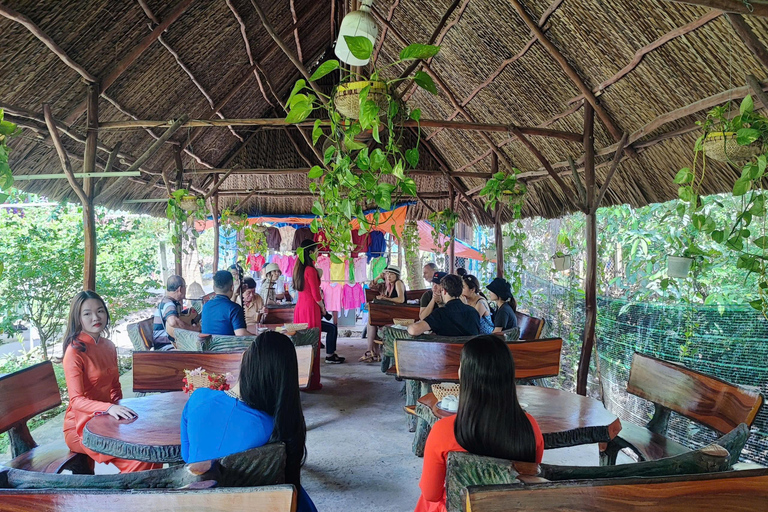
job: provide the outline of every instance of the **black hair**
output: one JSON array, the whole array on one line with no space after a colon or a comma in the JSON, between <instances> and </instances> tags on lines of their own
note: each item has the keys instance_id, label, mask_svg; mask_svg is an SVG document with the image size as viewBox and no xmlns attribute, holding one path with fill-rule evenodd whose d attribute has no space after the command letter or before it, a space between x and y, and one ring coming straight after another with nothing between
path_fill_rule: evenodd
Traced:
<instances>
[{"instance_id":1,"label":"black hair","mask_svg":"<svg viewBox=\"0 0 768 512\"><path fill-rule=\"evenodd\" d=\"M482 292L480 283L476 276L469 274L462 276L462 281L467 284L468 288L487 300L487 298L483 292Z\"/></svg>"},{"instance_id":2,"label":"black hair","mask_svg":"<svg viewBox=\"0 0 768 512\"><path fill-rule=\"evenodd\" d=\"M247 277L243 279L242 283L245 289L255 289L257 285L256 281L251 277Z\"/></svg>"},{"instance_id":3,"label":"black hair","mask_svg":"<svg viewBox=\"0 0 768 512\"><path fill-rule=\"evenodd\" d=\"M108 337L110 332L111 318L109 311L105 302L96 292L89 290L78 292L72 300L69 315L63 340L63 346L62 357L66 354L67 348L71 345L79 351L83 352L87 351L85 345L76 339L82 331L81 314L82 307L85 301L89 299L95 299L100 301L107 315L107 320L102 332Z\"/></svg>"},{"instance_id":4,"label":"black hair","mask_svg":"<svg viewBox=\"0 0 768 512\"><path fill-rule=\"evenodd\" d=\"M245 352L242 359L239 378L239 385L242 401L252 408L263 412L273 417L274 425L269 442L285 442L287 455L286 470L286 483L300 486L300 471L306 456L306 426L299 393L298 378L298 365L295 348L289 337L273 331L266 331L257 337Z\"/></svg>"},{"instance_id":5,"label":"black hair","mask_svg":"<svg viewBox=\"0 0 768 512\"><path fill-rule=\"evenodd\" d=\"M166 286L167 291L171 292L175 292L180 288L186 285L186 284L182 276L177 275L173 275L168 278Z\"/></svg>"},{"instance_id":6,"label":"black hair","mask_svg":"<svg viewBox=\"0 0 768 512\"><path fill-rule=\"evenodd\" d=\"M216 292L229 290L233 285L234 280L232 274L228 271L221 270L216 272L213 277L213 281L214 289Z\"/></svg>"},{"instance_id":7,"label":"black hair","mask_svg":"<svg viewBox=\"0 0 768 512\"><path fill-rule=\"evenodd\" d=\"M453 274L449 274L442 278L440 284L449 296L454 297L460 297L462 293L463 289L462 281L460 277Z\"/></svg>"},{"instance_id":8,"label":"black hair","mask_svg":"<svg viewBox=\"0 0 768 512\"><path fill-rule=\"evenodd\" d=\"M431 268L433 271L437 271L438 267L437 267L436 263L432 262L428 262L423 266Z\"/></svg>"},{"instance_id":9,"label":"black hair","mask_svg":"<svg viewBox=\"0 0 768 512\"><path fill-rule=\"evenodd\" d=\"M461 277L462 277L466 276L468 273L466 269L462 267L458 267L460 268L457 268L455 274Z\"/></svg>"},{"instance_id":10,"label":"black hair","mask_svg":"<svg viewBox=\"0 0 768 512\"><path fill-rule=\"evenodd\" d=\"M536 442L532 424L518 402L516 393L514 360L508 347L497 335L486 335L473 338L464 345L461 355L459 405L454 430L457 441L469 453L523 462L536 462Z\"/></svg>"},{"instance_id":11,"label":"black hair","mask_svg":"<svg viewBox=\"0 0 768 512\"><path fill-rule=\"evenodd\" d=\"M306 239L301 242L300 246L303 251L302 256L296 260L293 272L293 286L296 291L299 292L304 290L304 273L306 267L314 267L314 261L311 255L317 245L312 239Z\"/></svg>"}]
</instances>

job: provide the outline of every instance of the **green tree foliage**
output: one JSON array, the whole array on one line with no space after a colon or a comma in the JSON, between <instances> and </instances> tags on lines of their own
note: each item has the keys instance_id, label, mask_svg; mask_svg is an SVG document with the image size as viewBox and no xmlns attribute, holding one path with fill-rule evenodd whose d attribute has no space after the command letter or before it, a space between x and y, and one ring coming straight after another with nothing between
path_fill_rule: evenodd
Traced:
<instances>
[{"instance_id":1,"label":"green tree foliage","mask_svg":"<svg viewBox=\"0 0 768 512\"><path fill-rule=\"evenodd\" d=\"M71 205L62 205L52 208L27 208L16 210L0 209L0 262L4 268L0 280L0 331L7 333L14 332L13 324L21 320L31 322L39 332L45 358L49 356L48 348L59 339L66 321L71 298L82 289L84 253L82 219L82 209ZM156 219L130 217L97 209L97 291L107 302L114 322L129 313L146 307L145 301L151 295L147 290L159 284L151 277L155 267L156 244L164 223Z\"/></svg>"}]
</instances>

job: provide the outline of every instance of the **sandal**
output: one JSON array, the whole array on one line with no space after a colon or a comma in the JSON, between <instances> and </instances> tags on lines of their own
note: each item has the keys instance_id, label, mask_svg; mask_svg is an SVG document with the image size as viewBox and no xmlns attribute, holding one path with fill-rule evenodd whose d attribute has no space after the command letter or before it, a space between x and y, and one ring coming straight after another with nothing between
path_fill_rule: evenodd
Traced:
<instances>
[{"instance_id":1,"label":"sandal","mask_svg":"<svg viewBox=\"0 0 768 512\"><path fill-rule=\"evenodd\" d=\"M359 362L368 363L376 362L375 361L375 357L376 357L371 351L367 351L363 354L364 355L360 357Z\"/></svg>"}]
</instances>

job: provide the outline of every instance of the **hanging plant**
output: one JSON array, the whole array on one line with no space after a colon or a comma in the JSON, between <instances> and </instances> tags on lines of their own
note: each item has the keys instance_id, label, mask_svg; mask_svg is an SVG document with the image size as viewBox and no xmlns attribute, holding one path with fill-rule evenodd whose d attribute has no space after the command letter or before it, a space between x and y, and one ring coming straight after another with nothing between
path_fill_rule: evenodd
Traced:
<instances>
[{"instance_id":1,"label":"hanging plant","mask_svg":"<svg viewBox=\"0 0 768 512\"><path fill-rule=\"evenodd\" d=\"M567 270L571 268L573 261L572 257L576 249L573 243L564 231L561 231L557 237L557 248L555 253L552 258L553 260L553 270L558 272Z\"/></svg>"},{"instance_id":2,"label":"hanging plant","mask_svg":"<svg viewBox=\"0 0 768 512\"><path fill-rule=\"evenodd\" d=\"M205 201L202 197L196 197L195 203L195 207L191 212L188 208L190 195L186 189L179 189L172 192L171 196L168 200L166 211L166 217L174 223L173 233L171 239L173 244L181 244L182 250L185 254L189 252L187 248L192 237L196 238L198 234L189 221L191 218L199 220L206 220L208 212Z\"/></svg>"},{"instance_id":3,"label":"hanging plant","mask_svg":"<svg viewBox=\"0 0 768 512\"><path fill-rule=\"evenodd\" d=\"M758 277L757 297L748 303L768 318L768 278L765 273L768 260L768 233L766 229L766 197L763 187L763 181L768 163L768 118L755 112L752 97L747 95L742 101L737 115L729 119L730 103L715 108L709 112L705 121L700 123L703 133L695 142L693 165L682 169L675 175L674 182L679 185L678 194L681 202L676 211L681 220L686 223L681 244L685 247L682 256L703 260L706 253L695 245L696 236L704 234L737 256L737 267L746 270L748 274L756 273ZM716 160L721 158L734 168L741 168L741 175L733 184L732 195L743 199L731 224L719 227L711 211L724 206L715 197L704 201L700 196L703 182L707 171L707 158L716 153ZM711 142L715 139L719 141L715 147Z\"/></svg>"},{"instance_id":4,"label":"hanging plant","mask_svg":"<svg viewBox=\"0 0 768 512\"><path fill-rule=\"evenodd\" d=\"M480 192L480 196L485 198L485 208L492 210L496 208L500 204L509 208L512 213L514 219L520 219L522 206L524 204L527 188L525 184L517 179L521 171L514 167L511 174L500 172L495 173L486 183L486 184Z\"/></svg>"},{"instance_id":5,"label":"hanging plant","mask_svg":"<svg viewBox=\"0 0 768 512\"><path fill-rule=\"evenodd\" d=\"M9 157L10 149L7 143L10 137L17 135L21 130L13 123L4 120L4 111L0 108L0 189L3 193L0 193L0 203L4 203L9 196L9 192L13 184L13 178L11 169L9 165Z\"/></svg>"},{"instance_id":6,"label":"hanging plant","mask_svg":"<svg viewBox=\"0 0 768 512\"><path fill-rule=\"evenodd\" d=\"M325 230L333 260L337 259L334 253L345 254L353 247L349 224L355 218L359 220L361 233L369 231L381 221L383 213L374 213L370 222L362 212L373 205L388 211L404 196L416 196L416 184L407 171L417 167L419 160L420 126L417 130L417 140L413 146L405 146L402 122L409 119L418 122L421 116L419 108L409 111L400 98L392 94L392 85L403 80L412 80L420 87L435 95L438 91L429 75L421 71L410 77L385 80L378 69L373 68L367 76L342 68L338 60L328 60L319 66L310 79L315 81L339 69L342 79L329 96L317 93L308 86L305 80L297 81L287 102L287 123L301 123L317 110L323 110L330 126L323 128L321 119L315 120L311 142L322 149L324 166L313 166L309 171L310 191L317 196L311 212L318 217L309 225L313 232ZM412 44L402 51L399 59L386 67L392 67L406 61L431 58L439 52L439 46ZM372 42L364 37L344 36L352 55L363 60L370 58L373 50ZM370 141L375 141L375 148L369 149Z\"/></svg>"},{"instance_id":7,"label":"hanging plant","mask_svg":"<svg viewBox=\"0 0 768 512\"><path fill-rule=\"evenodd\" d=\"M423 283L421 279L421 272L422 264L420 252L420 238L417 224L414 220L405 223L400 240L403 250L407 269L408 279L408 285L410 289L418 289L423 288Z\"/></svg>"},{"instance_id":8,"label":"hanging plant","mask_svg":"<svg viewBox=\"0 0 768 512\"><path fill-rule=\"evenodd\" d=\"M443 256L447 253L451 243L453 230L459 219L458 214L449 207L444 210L432 213L427 217L432 227L431 234L434 246ZM446 241L441 241L442 236L446 238Z\"/></svg>"},{"instance_id":9,"label":"hanging plant","mask_svg":"<svg viewBox=\"0 0 768 512\"><path fill-rule=\"evenodd\" d=\"M243 242L238 244L238 259L245 261L249 254L267 254L268 248L266 234L266 227L259 225L249 225L243 229Z\"/></svg>"}]
</instances>

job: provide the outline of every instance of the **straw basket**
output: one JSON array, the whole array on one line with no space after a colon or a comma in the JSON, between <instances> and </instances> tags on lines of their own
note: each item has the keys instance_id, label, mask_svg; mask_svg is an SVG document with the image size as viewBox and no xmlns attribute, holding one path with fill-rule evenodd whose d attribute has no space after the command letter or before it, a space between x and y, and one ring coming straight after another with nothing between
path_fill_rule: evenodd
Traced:
<instances>
[{"instance_id":1,"label":"straw basket","mask_svg":"<svg viewBox=\"0 0 768 512\"><path fill-rule=\"evenodd\" d=\"M380 109L380 115L384 115L387 111L388 107L387 92L386 83L379 81L358 81L338 85L334 99L334 104L338 112L344 116L351 119L358 119L360 111L360 91L365 87L370 85L370 87L367 98L377 104Z\"/></svg>"},{"instance_id":2,"label":"straw basket","mask_svg":"<svg viewBox=\"0 0 768 512\"><path fill-rule=\"evenodd\" d=\"M188 212L195 212L198 208L197 197L192 195L188 195L182 197L178 205L183 209Z\"/></svg>"},{"instance_id":3,"label":"straw basket","mask_svg":"<svg viewBox=\"0 0 768 512\"><path fill-rule=\"evenodd\" d=\"M459 396L460 389L458 383L440 383L432 385L432 391L438 401L443 400L446 396L453 395L457 397Z\"/></svg>"},{"instance_id":4,"label":"straw basket","mask_svg":"<svg viewBox=\"0 0 768 512\"><path fill-rule=\"evenodd\" d=\"M407 326L411 325L415 323L415 320L413 319L393 318L394 325L403 326Z\"/></svg>"},{"instance_id":5,"label":"straw basket","mask_svg":"<svg viewBox=\"0 0 768 512\"><path fill-rule=\"evenodd\" d=\"M185 392L190 393L199 388L206 388L227 390L229 387L226 376L208 372L200 368L193 370L184 370L185 376L182 382L184 384L183 388Z\"/></svg>"},{"instance_id":6,"label":"straw basket","mask_svg":"<svg viewBox=\"0 0 768 512\"><path fill-rule=\"evenodd\" d=\"M760 145L755 143L748 145L738 145L735 132L712 132L707 135L703 143L704 150L707 157L721 162L726 162L730 161L739 164L747 162L760 153Z\"/></svg>"}]
</instances>

